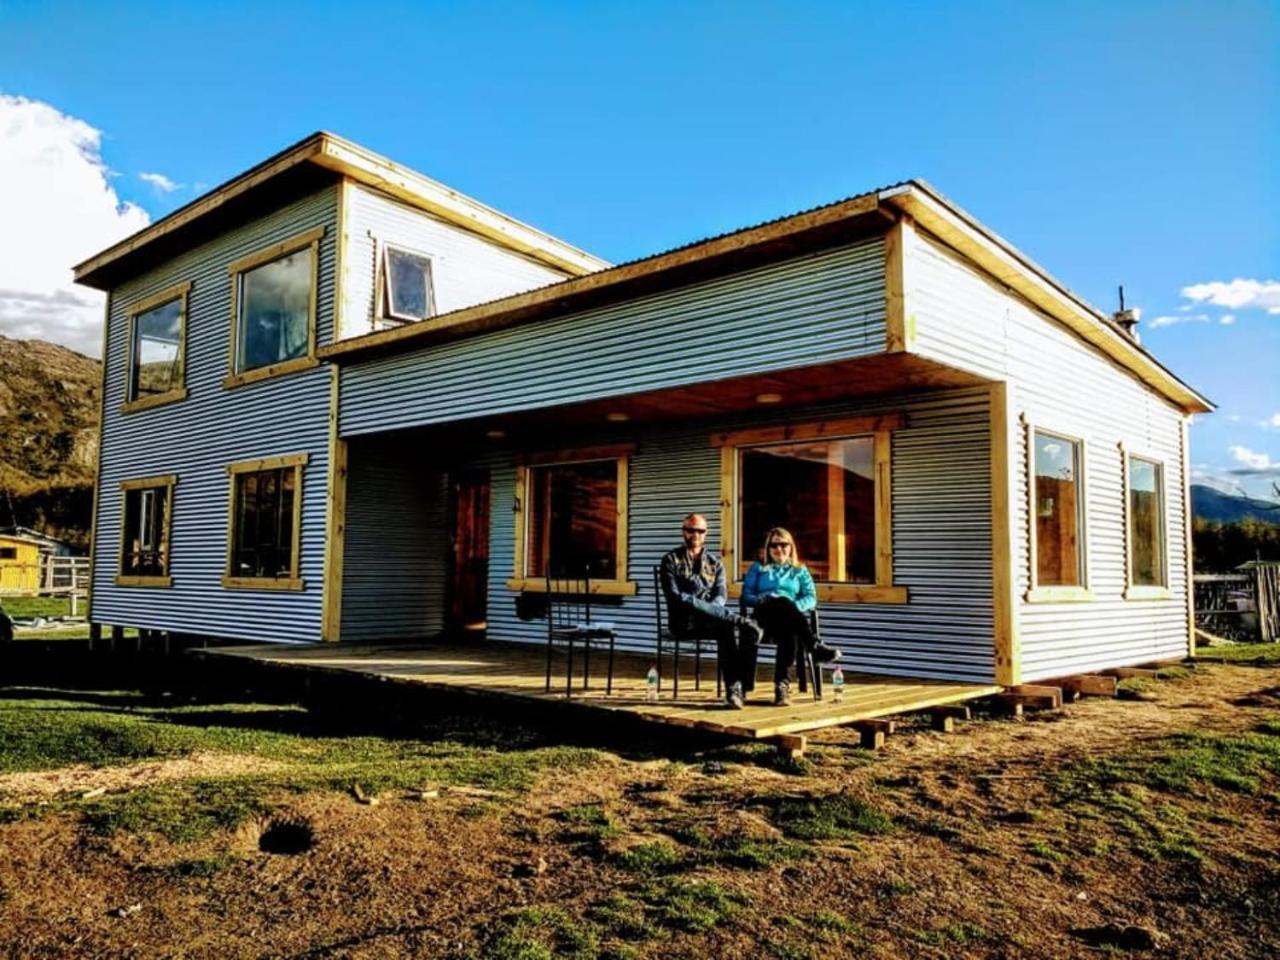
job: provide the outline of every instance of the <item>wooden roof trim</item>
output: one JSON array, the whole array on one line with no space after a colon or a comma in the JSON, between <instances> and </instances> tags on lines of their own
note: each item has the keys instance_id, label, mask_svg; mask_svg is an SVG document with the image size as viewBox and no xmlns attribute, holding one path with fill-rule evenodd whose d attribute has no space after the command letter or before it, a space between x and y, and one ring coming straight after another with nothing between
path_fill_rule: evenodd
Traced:
<instances>
[{"instance_id":1,"label":"wooden roof trim","mask_svg":"<svg viewBox=\"0 0 1280 960\"><path fill-rule=\"evenodd\" d=\"M1064 325L1188 413L1211 412L1214 405L1170 372L1123 333L1113 327L1106 318L1008 243L932 191L926 184L915 183L881 194L884 200L912 218L923 228Z\"/></svg>"},{"instance_id":2,"label":"wooden roof trim","mask_svg":"<svg viewBox=\"0 0 1280 960\"><path fill-rule=\"evenodd\" d=\"M317 355L325 359L397 349L410 349L411 345L471 334L519 322L521 316L539 308L572 310L574 301L587 295L658 277L665 273L769 243L781 241L878 210L878 196L872 193L766 224L707 240L648 258L487 303L463 309L409 325L356 337L319 348ZM616 299L625 299L626 290L618 289Z\"/></svg>"},{"instance_id":3,"label":"wooden roof trim","mask_svg":"<svg viewBox=\"0 0 1280 960\"><path fill-rule=\"evenodd\" d=\"M93 274L159 239L185 227L222 206L300 164L309 162L383 191L407 203L576 277L608 267L608 262L579 249L331 133L317 132L169 215L75 266L75 281L93 285Z\"/></svg>"},{"instance_id":4,"label":"wooden roof trim","mask_svg":"<svg viewBox=\"0 0 1280 960\"><path fill-rule=\"evenodd\" d=\"M319 153L314 159L317 164L381 191L454 224L576 276L598 271L609 266L608 262L553 237L423 175L369 151L354 143L326 134Z\"/></svg>"}]
</instances>

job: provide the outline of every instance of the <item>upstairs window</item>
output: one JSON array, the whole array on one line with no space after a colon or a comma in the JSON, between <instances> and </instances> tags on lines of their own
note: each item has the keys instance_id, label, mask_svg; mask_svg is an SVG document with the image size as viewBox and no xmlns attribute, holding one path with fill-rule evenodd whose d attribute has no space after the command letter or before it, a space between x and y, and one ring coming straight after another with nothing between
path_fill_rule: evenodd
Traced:
<instances>
[{"instance_id":1,"label":"upstairs window","mask_svg":"<svg viewBox=\"0 0 1280 960\"><path fill-rule=\"evenodd\" d=\"M1127 498L1129 550L1129 587L1158 588L1167 586L1165 555L1164 487L1163 466L1157 462L1133 456L1127 456Z\"/></svg>"},{"instance_id":2,"label":"upstairs window","mask_svg":"<svg viewBox=\"0 0 1280 960\"><path fill-rule=\"evenodd\" d=\"M1037 430L1033 432L1033 494L1035 549L1034 566L1036 587L1052 586L1080 587L1084 585L1084 554L1081 534L1083 507L1081 475L1081 443L1069 438Z\"/></svg>"},{"instance_id":3,"label":"upstairs window","mask_svg":"<svg viewBox=\"0 0 1280 960\"><path fill-rule=\"evenodd\" d=\"M383 260L383 319L398 322L412 322L419 321L435 314L434 292L431 260L426 256L392 245L385 245Z\"/></svg>"},{"instance_id":4,"label":"upstairs window","mask_svg":"<svg viewBox=\"0 0 1280 960\"><path fill-rule=\"evenodd\" d=\"M171 514L175 475L126 481L121 485L123 497L121 555L117 584L127 586L170 586L169 557Z\"/></svg>"},{"instance_id":5,"label":"upstairs window","mask_svg":"<svg viewBox=\"0 0 1280 960\"><path fill-rule=\"evenodd\" d=\"M186 314L190 283L184 283L161 292L132 306L128 311L130 348L128 385L124 411L142 409L185 398L186 394L184 382Z\"/></svg>"},{"instance_id":6,"label":"upstairs window","mask_svg":"<svg viewBox=\"0 0 1280 960\"><path fill-rule=\"evenodd\" d=\"M314 365L319 243L325 228L318 228L233 263L228 269L232 277L233 311L232 370L225 385L232 386Z\"/></svg>"},{"instance_id":7,"label":"upstairs window","mask_svg":"<svg viewBox=\"0 0 1280 960\"><path fill-rule=\"evenodd\" d=\"M308 458L306 453L233 464L228 469L230 476L230 531L228 568L223 586L265 589L303 589L299 573L302 473Z\"/></svg>"}]
</instances>

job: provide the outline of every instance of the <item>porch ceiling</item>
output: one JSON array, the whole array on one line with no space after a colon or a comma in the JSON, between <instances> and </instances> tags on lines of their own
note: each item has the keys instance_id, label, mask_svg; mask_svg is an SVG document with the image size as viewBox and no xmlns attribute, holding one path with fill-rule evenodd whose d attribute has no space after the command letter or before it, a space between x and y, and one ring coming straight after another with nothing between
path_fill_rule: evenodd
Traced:
<instances>
[{"instance_id":1,"label":"porch ceiling","mask_svg":"<svg viewBox=\"0 0 1280 960\"><path fill-rule=\"evenodd\" d=\"M668 389L622 395L599 400L467 420L428 428L441 445L455 450L472 450L498 440L521 447L526 443L545 445L546 439L572 440L565 430L582 429L596 436L612 428L625 434L633 425L715 418L752 410L771 418L783 411L842 400L875 395L918 392L932 389L980 385L990 382L980 377L912 354L886 354L733 378ZM761 402L760 396L776 395L777 401ZM690 362L697 364L696 350L690 350Z\"/></svg>"}]
</instances>

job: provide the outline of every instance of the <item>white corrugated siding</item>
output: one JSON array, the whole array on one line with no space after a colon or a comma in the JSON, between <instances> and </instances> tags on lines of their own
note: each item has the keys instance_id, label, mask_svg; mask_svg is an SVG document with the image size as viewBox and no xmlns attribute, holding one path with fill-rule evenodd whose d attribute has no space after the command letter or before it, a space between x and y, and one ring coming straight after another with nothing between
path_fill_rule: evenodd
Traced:
<instances>
[{"instance_id":1,"label":"white corrugated siding","mask_svg":"<svg viewBox=\"0 0 1280 960\"><path fill-rule=\"evenodd\" d=\"M1188 614L1186 606L1187 546L1185 537L1180 412L1145 385L1056 322L1051 321L976 272L927 238L921 238L912 265L911 311L917 315L917 351L933 359L1011 382L1010 401L1014 414L1025 414L1035 424L1085 440L1086 528L1088 576L1093 602L1050 604L1020 602L1019 611L1023 681L1181 656L1187 650ZM1164 466L1170 582L1168 600L1125 600L1125 510L1120 443L1138 455L1157 458ZM1015 575L1019 599L1025 596L1030 574L1026 432L1019 427L1012 439L1018 484L1014 491Z\"/></svg>"},{"instance_id":2,"label":"white corrugated siding","mask_svg":"<svg viewBox=\"0 0 1280 960\"><path fill-rule=\"evenodd\" d=\"M377 261L385 242L401 245L431 257L437 312L445 313L563 280L568 275L370 189L353 184L349 188L347 266L343 288L346 305L340 337L354 336L372 331Z\"/></svg>"},{"instance_id":3,"label":"white corrugated siding","mask_svg":"<svg viewBox=\"0 0 1280 960\"><path fill-rule=\"evenodd\" d=\"M345 641L424 638L437 634L445 625L449 539L447 524L447 478L442 471L403 439L366 438L352 442L349 447L341 638Z\"/></svg>"},{"instance_id":4,"label":"white corrugated siding","mask_svg":"<svg viewBox=\"0 0 1280 960\"><path fill-rule=\"evenodd\" d=\"M344 436L559 405L880 353L885 345L883 241L879 238L596 309L357 364L343 370L341 420ZM687 362L692 349L699 362Z\"/></svg>"},{"instance_id":5,"label":"white corrugated siding","mask_svg":"<svg viewBox=\"0 0 1280 960\"><path fill-rule=\"evenodd\" d=\"M97 622L236 638L274 640L317 640L321 613L330 376L324 366L228 390L221 385L227 373L230 328L229 262L321 224L329 228L320 244L318 342L325 342L332 332L337 188L328 188L192 249L113 291L106 355L106 394L91 616ZM226 563L228 514L228 462L303 452L311 456L303 472L301 575L307 583L303 592L229 590L220 586ZM128 355L126 312L130 304L182 281L192 281L187 325L186 400L122 416ZM119 567L122 479L177 473L172 516L171 589L119 587L113 583Z\"/></svg>"},{"instance_id":6,"label":"white corrugated siding","mask_svg":"<svg viewBox=\"0 0 1280 960\"><path fill-rule=\"evenodd\" d=\"M826 408L792 416L793 422L890 410L906 412L909 425L893 435L894 581L909 588L908 605L827 604L822 607L823 637L845 649L850 668L883 674L990 682L994 674L993 651L988 403L986 389L951 391ZM678 544L680 519L691 510L705 513L711 525L710 543L719 543L720 453L708 443L711 431L744 425L742 419L678 429L667 428L639 433L630 469L629 571L640 592L598 612L598 617L616 621L624 647L648 650L654 645L654 614L651 569L665 552ZM514 467L500 459L494 461L488 635L499 639L543 641L545 621L522 621L516 616L515 595L504 586L512 571ZM774 422L756 418L752 426Z\"/></svg>"}]
</instances>

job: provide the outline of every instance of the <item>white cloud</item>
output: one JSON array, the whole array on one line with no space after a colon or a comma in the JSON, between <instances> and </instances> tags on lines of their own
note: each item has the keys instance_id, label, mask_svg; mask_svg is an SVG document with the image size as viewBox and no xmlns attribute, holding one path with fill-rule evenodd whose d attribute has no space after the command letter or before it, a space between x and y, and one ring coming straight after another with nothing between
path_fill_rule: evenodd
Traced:
<instances>
[{"instance_id":1,"label":"white cloud","mask_svg":"<svg viewBox=\"0 0 1280 960\"><path fill-rule=\"evenodd\" d=\"M1267 419L1259 421L1259 426L1265 429L1270 428L1280 428L1280 412L1278 412Z\"/></svg>"},{"instance_id":2,"label":"white cloud","mask_svg":"<svg viewBox=\"0 0 1280 960\"><path fill-rule=\"evenodd\" d=\"M1234 445L1229 448L1229 452L1234 460L1249 470L1256 471L1268 471L1280 466L1280 462L1273 462L1267 453L1256 452L1246 447L1238 445Z\"/></svg>"},{"instance_id":3,"label":"white cloud","mask_svg":"<svg viewBox=\"0 0 1280 960\"><path fill-rule=\"evenodd\" d=\"M1153 328L1157 328L1192 322L1209 322L1209 316L1205 314L1196 314L1194 315L1163 315L1155 317L1149 322L1149 326Z\"/></svg>"},{"instance_id":4,"label":"white cloud","mask_svg":"<svg viewBox=\"0 0 1280 960\"><path fill-rule=\"evenodd\" d=\"M110 182L111 174L100 156L101 132L80 119L66 115L47 103L0 94L0 249L0 334L18 338L39 338L66 345L95 356L100 352L103 294L72 283L73 265L147 225L151 219L141 207L120 200Z\"/></svg>"},{"instance_id":5,"label":"white cloud","mask_svg":"<svg viewBox=\"0 0 1280 960\"><path fill-rule=\"evenodd\" d=\"M144 172L138 174L139 179L150 184L165 193L170 193L178 189L182 186L163 174L152 172Z\"/></svg>"},{"instance_id":6,"label":"white cloud","mask_svg":"<svg viewBox=\"0 0 1280 960\"><path fill-rule=\"evenodd\" d=\"M1225 314L1220 316L1218 320L1219 324L1224 325L1231 325L1236 322L1236 318L1234 314Z\"/></svg>"},{"instance_id":7,"label":"white cloud","mask_svg":"<svg viewBox=\"0 0 1280 960\"><path fill-rule=\"evenodd\" d=\"M1239 422L1242 420L1242 416L1239 414L1228 414L1224 416L1228 421L1233 422Z\"/></svg>"},{"instance_id":8,"label":"white cloud","mask_svg":"<svg viewBox=\"0 0 1280 960\"><path fill-rule=\"evenodd\" d=\"M1229 282L1215 281L1195 284L1182 288L1181 295L1197 303L1203 303L1236 310L1243 309L1263 309L1272 314L1280 314L1280 281L1237 278Z\"/></svg>"}]
</instances>

